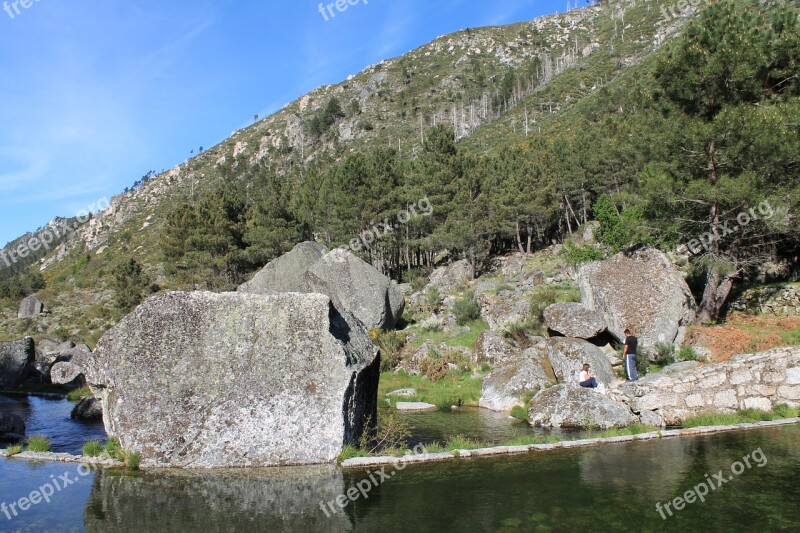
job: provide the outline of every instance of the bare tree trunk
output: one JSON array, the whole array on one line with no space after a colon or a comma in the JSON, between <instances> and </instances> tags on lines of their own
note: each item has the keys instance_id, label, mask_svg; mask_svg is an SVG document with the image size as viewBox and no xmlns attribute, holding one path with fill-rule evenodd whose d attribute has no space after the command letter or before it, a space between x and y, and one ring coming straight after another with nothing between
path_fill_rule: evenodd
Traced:
<instances>
[{"instance_id":1,"label":"bare tree trunk","mask_svg":"<svg viewBox=\"0 0 800 533\"><path fill-rule=\"evenodd\" d=\"M522 242L521 230L519 221L517 219L516 224L516 236L517 244L518 248L521 253L525 253Z\"/></svg>"}]
</instances>

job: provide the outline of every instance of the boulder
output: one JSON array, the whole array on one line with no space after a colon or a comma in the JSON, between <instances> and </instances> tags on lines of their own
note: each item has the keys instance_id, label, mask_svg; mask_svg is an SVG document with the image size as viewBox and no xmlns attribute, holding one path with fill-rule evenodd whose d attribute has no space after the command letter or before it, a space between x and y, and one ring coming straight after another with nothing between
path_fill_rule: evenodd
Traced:
<instances>
[{"instance_id":1,"label":"boulder","mask_svg":"<svg viewBox=\"0 0 800 533\"><path fill-rule=\"evenodd\" d=\"M405 304L404 294L399 286L370 265L346 250L338 248L330 252L319 243L306 242L297 245L294 250L270 263L251 280L238 288L239 292L251 294L270 295L292 292L324 294L330 298L339 311L350 313L363 322L368 329L392 329L401 318Z\"/></svg>"},{"instance_id":2,"label":"boulder","mask_svg":"<svg viewBox=\"0 0 800 533\"><path fill-rule=\"evenodd\" d=\"M644 248L629 254L621 253L606 260L587 263L579 269L578 276L583 304L588 308L600 312L610 333L619 341L624 341L624 330L629 326L645 349L652 348L659 342L680 345L684 338L686 329L694 319L696 306L692 295L684 279L664 254L656 249Z\"/></svg>"},{"instance_id":3,"label":"boulder","mask_svg":"<svg viewBox=\"0 0 800 533\"><path fill-rule=\"evenodd\" d=\"M526 349L516 360L494 370L483 381L481 397L479 401L480 407L496 411L510 411L514 406L523 405L525 396L542 389L551 384L555 381L545 355L546 351L543 347Z\"/></svg>"},{"instance_id":4,"label":"boulder","mask_svg":"<svg viewBox=\"0 0 800 533\"><path fill-rule=\"evenodd\" d=\"M432 411L439 410L437 406L433 404L422 402L396 402L395 407L398 411L418 412L423 411Z\"/></svg>"},{"instance_id":5,"label":"boulder","mask_svg":"<svg viewBox=\"0 0 800 533\"><path fill-rule=\"evenodd\" d=\"M97 422L102 421L103 410L102 409L102 403L95 398L83 398L73 409L71 413L71 418L74 419L89 422Z\"/></svg>"},{"instance_id":6,"label":"boulder","mask_svg":"<svg viewBox=\"0 0 800 533\"><path fill-rule=\"evenodd\" d=\"M512 292L504 292L500 295L496 295L485 293L481 295L478 299L481 309L481 315L486 321L492 330L501 330L513 323L524 321L530 314L530 296L519 290Z\"/></svg>"},{"instance_id":7,"label":"boulder","mask_svg":"<svg viewBox=\"0 0 800 533\"><path fill-rule=\"evenodd\" d=\"M65 362L58 362L51 367L49 375L52 384L59 385L74 386L78 386L82 384L84 380L83 372L82 368L73 363L64 361Z\"/></svg>"},{"instance_id":8,"label":"boulder","mask_svg":"<svg viewBox=\"0 0 800 533\"><path fill-rule=\"evenodd\" d=\"M609 360L600 348L584 340L561 337L553 337L548 341L547 348L549 359L556 377L559 383L578 383L578 374L584 363L589 363L591 373L595 376L598 382L609 386L616 382L616 378Z\"/></svg>"},{"instance_id":9,"label":"boulder","mask_svg":"<svg viewBox=\"0 0 800 533\"><path fill-rule=\"evenodd\" d=\"M70 340L67 340L57 345L52 351L55 353L60 354L71 350L76 347L76 343Z\"/></svg>"},{"instance_id":10,"label":"boulder","mask_svg":"<svg viewBox=\"0 0 800 533\"><path fill-rule=\"evenodd\" d=\"M430 284L436 286L446 292L454 289L459 285L467 281L472 280L473 275L472 268L468 260L464 259L445 266L440 267L434 270L430 277Z\"/></svg>"},{"instance_id":11,"label":"boulder","mask_svg":"<svg viewBox=\"0 0 800 533\"><path fill-rule=\"evenodd\" d=\"M18 385L28 376L33 366L35 359L35 350L33 338L27 337L18 341L0 342L0 389L13 389Z\"/></svg>"},{"instance_id":12,"label":"boulder","mask_svg":"<svg viewBox=\"0 0 800 533\"><path fill-rule=\"evenodd\" d=\"M47 354L55 352L57 347L59 343L53 340L49 339L41 339L37 344L37 348Z\"/></svg>"},{"instance_id":13,"label":"boulder","mask_svg":"<svg viewBox=\"0 0 800 533\"><path fill-rule=\"evenodd\" d=\"M13 414L0 412L0 441L7 442L15 442L24 438L26 427L23 419L18 416Z\"/></svg>"},{"instance_id":14,"label":"boulder","mask_svg":"<svg viewBox=\"0 0 800 533\"><path fill-rule=\"evenodd\" d=\"M589 339L598 335L606 329L602 314L596 310L586 308L582 304L574 302L564 302L550 305L544 310L544 317L548 328L566 337L571 337L583 339Z\"/></svg>"},{"instance_id":15,"label":"boulder","mask_svg":"<svg viewBox=\"0 0 800 533\"><path fill-rule=\"evenodd\" d=\"M334 461L345 443L356 445L363 433L373 427L377 417L377 394L380 360L364 326L350 314L338 312L325 295L292 293L269 296L241 293L184 292L159 294L146 301L102 337L84 369L89 386L102 405L107 433L120 439L123 448L139 451L144 466L169 467L250 467L326 463Z\"/></svg>"},{"instance_id":16,"label":"boulder","mask_svg":"<svg viewBox=\"0 0 800 533\"><path fill-rule=\"evenodd\" d=\"M475 361L478 365L486 363L495 367L499 367L518 360L523 350L499 333L491 330L486 330L478 335L475 345L474 351L475 355Z\"/></svg>"},{"instance_id":17,"label":"boulder","mask_svg":"<svg viewBox=\"0 0 800 533\"><path fill-rule=\"evenodd\" d=\"M270 262L249 281L238 288L240 292L268 295L290 292L307 292L305 282L305 275L309 268L326 254L328 250L324 245L314 242L304 242L295 246L293 250Z\"/></svg>"},{"instance_id":18,"label":"boulder","mask_svg":"<svg viewBox=\"0 0 800 533\"><path fill-rule=\"evenodd\" d=\"M329 296L336 308L350 312L369 329L392 329L402 317L405 304L405 298L397 283L386 277L371 265L345 250L338 248L327 254L313 265L306 275L306 283L310 292L316 292Z\"/></svg>"},{"instance_id":19,"label":"boulder","mask_svg":"<svg viewBox=\"0 0 800 533\"><path fill-rule=\"evenodd\" d=\"M18 313L18 318L26 318L33 317L42 313L45 311L44 303L39 300L35 295L31 295L22 300Z\"/></svg>"},{"instance_id":20,"label":"boulder","mask_svg":"<svg viewBox=\"0 0 800 533\"><path fill-rule=\"evenodd\" d=\"M639 422L639 418L633 414L626 404L608 397L595 389L558 385L537 393L531 402L529 409L529 424L538 427L550 427L592 429L604 429L625 427L634 423Z\"/></svg>"}]
</instances>

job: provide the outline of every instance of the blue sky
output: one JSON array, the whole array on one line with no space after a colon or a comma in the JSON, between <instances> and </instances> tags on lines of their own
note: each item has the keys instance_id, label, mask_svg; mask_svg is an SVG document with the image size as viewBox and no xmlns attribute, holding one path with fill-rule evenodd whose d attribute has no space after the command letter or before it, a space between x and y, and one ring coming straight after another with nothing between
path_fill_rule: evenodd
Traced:
<instances>
[{"instance_id":1,"label":"blue sky","mask_svg":"<svg viewBox=\"0 0 800 533\"><path fill-rule=\"evenodd\" d=\"M0 38L0 245L41 226L57 215L72 216L104 197L111 198L150 170L161 171L184 161L193 149L212 146L251 122L255 114L265 117L321 84L336 83L378 61L400 55L446 33L465 28L529 20L543 14L566 10L568 0L352 0L346 11L325 19L319 11L319 0L258 1L254 0L19 0L15 10L14 1L0 4Z\"/></svg>"}]
</instances>

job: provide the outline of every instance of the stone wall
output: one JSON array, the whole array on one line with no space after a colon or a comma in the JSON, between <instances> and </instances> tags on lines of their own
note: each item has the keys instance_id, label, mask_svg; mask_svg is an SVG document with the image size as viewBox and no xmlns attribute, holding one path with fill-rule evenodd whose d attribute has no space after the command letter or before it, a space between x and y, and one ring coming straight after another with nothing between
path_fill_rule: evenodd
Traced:
<instances>
[{"instance_id":1,"label":"stone wall","mask_svg":"<svg viewBox=\"0 0 800 533\"><path fill-rule=\"evenodd\" d=\"M653 411L661 415L667 425L677 425L687 418L706 412L731 413L738 409L752 408L770 411L776 405L784 403L793 406L800 405L800 347L776 348L756 355L746 354L735 356L728 362L710 365L685 365L672 373L668 368L663 372L649 375L635 383L624 386L625 393L631 393L631 409L637 413Z\"/></svg>"}]
</instances>

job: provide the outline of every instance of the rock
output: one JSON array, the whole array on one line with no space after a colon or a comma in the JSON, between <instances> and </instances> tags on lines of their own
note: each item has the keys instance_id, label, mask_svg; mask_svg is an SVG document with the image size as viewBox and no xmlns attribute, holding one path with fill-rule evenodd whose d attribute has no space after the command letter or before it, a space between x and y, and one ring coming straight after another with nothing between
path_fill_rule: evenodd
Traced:
<instances>
[{"instance_id":1,"label":"rock","mask_svg":"<svg viewBox=\"0 0 800 533\"><path fill-rule=\"evenodd\" d=\"M56 351L56 347L60 344L59 343L50 339L41 339L37 344L37 348L45 353L52 353Z\"/></svg>"},{"instance_id":2,"label":"rock","mask_svg":"<svg viewBox=\"0 0 800 533\"><path fill-rule=\"evenodd\" d=\"M479 365L485 363L498 367L518 360L522 350L498 332L487 330L478 335L476 341L474 350L475 354L475 362Z\"/></svg>"},{"instance_id":3,"label":"rock","mask_svg":"<svg viewBox=\"0 0 800 533\"><path fill-rule=\"evenodd\" d=\"M657 427L664 427L665 423L663 417L655 411L644 410L640 414L640 422L645 425Z\"/></svg>"},{"instance_id":4,"label":"rock","mask_svg":"<svg viewBox=\"0 0 800 533\"><path fill-rule=\"evenodd\" d=\"M314 242L303 242L295 246L293 250L272 261L261 270L248 282L240 286L237 290L241 292L266 295L279 294L289 292L307 292L305 282L305 275L309 268L326 254L328 250L324 245Z\"/></svg>"},{"instance_id":5,"label":"rock","mask_svg":"<svg viewBox=\"0 0 800 533\"><path fill-rule=\"evenodd\" d=\"M549 374L545 368L549 364L546 360L544 347L525 350L518 359L492 371L483 381L481 397L479 401L480 407L496 411L509 411L516 405L524 406L524 396L546 387L555 381L551 370Z\"/></svg>"},{"instance_id":6,"label":"rock","mask_svg":"<svg viewBox=\"0 0 800 533\"><path fill-rule=\"evenodd\" d=\"M51 383L58 385L79 386L84 382L83 369L75 364L66 361L64 362L58 362L52 366L49 372Z\"/></svg>"},{"instance_id":7,"label":"rock","mask_svg":"<svg viewBox=\"0 0 800 533\"><path fill-rule=\"evenodd\" d=\"M410 388L405 389L401 389L390 392L385 395L387 396L404 397L408 397L416 395L417 393L416 389Z\"/></svg>"},{"instance_id":8,"label":"rock","mask_svg":"<svg viewBox=\"0 0 800 533\"><path fill-rule=\"evenodd\" d=\"M69 340L57 345L53 351L55 353L59 354L70 350L76 347L76 345L73 341Z\"/></svg>"},{"instance_id":9,"label":"rock","mask_svg":"<svg viewBox=\"0 0 800 533\"><path fill-rule=\"evenodd\" d=\"M392 329L402 317L404 306L404 297L396 282L392 281L372 266L346 250L336 249L327 254L310 268L305 276L309 292L317 292L329 296L338 310L347 311L363 322L368 329Z\"/></svg>"},{"instance_id":10,"label":"rock","mask_svg":"<svg viewBox=\"0 0 800 533\"><path fill-rule=\"evenodd\" d=\"M448 265L440 267L434 270L430 277L430 285L434 285L446 292L454 289L459 285L472 279L473 275L472 269L468 260L460 260Z\"/></svg>"},{"instance_id":11,"label":"rock","mask_svg":"<svg viewBox=\"0 0 800 533\"><path fill-rule=\"evenodd\" d=\"M604 354L611 365L614 367L622 366L624 362L621 351L614 348L614 346L610 343L600 347L600 349Z\"/></svg>"},{"instance_id":12,"label":"rock","mask_svg":"<svg viewBox=\"0 0 800 533\"><path fill-rule=\"evenodd\" d=\"M97 422L102 421L103 415L102 403L95 398L83 398L73 409L71 413L71 418L74 419L89 422Z\"/></svg>"},{"instance_id":13,"label":"rock","mask_svg":"<svg viewBox=\"0 0 800 533\"><path fill-rule=\"evenodd\" d=\"M524 321L530 314L530 297L521 291L516 291L509 293L505 292L501 295L483 294L478 299L481 309L481 315L486 321L492 330L501 330L513 323Z\"/></svg>"},{"instance_id":14,"label":"rock","mask_svg":"<svg viewBox=\"0 0 800 533\"><path fill-rule=\"evenodd\" d=\"M0 441L7 442L16 442L24 438L26 429L23 419L18 416L13 414L0 412Z\"/></svg>"},{"instance_id":15,"label":"rock","mask_svg":"<svg viewBox=\"0 0 800 533\"><path fill-rule=\"evenodd\" d=\"M600 227L599 222L595 221L590 221L584 225L582 234L581 239L584 244L591 244L595 242L595 236Z\"/></svg>"},{"instance_id":16,"label":"rock","mask_svg":"<svg viewBox=\"0 0 800 533\"><path fill-rule=\"evenodd\" d=\"M350 314L338 312L325 295L292 293L269 296L241 293L161 293L146 301L102 337L84 369L93 394L101 401L108 434L119 438L123 448L140 451L144 466L209 468L216 467L260 467L334 462L344 444L355 444L377 418L377 394L380 360L364 326Z\"/></svg>"},{"instance_id":17,"label":"rock","mask_svg":"<svg viewBox=\"0 0 800 533\"><path fill-rule=\"evenodd\" d=\"M566 337L571 337L583 339L589 339L598 335L606 329L602 314L595 310L586 308L582 304L573 302L564 302L550 305L544 311L545 322L550 329Z\"/></svg>"},{"instance_id":18,"label":"rock","mask_svg":"<svg viewBox=\"0 0 800 533\"><path fill-rule=\"evenodd\" d=\"M326 253L327 249L318 243L309 242L298 244L292 251L270 263L251 280L238 288L239 292L252 294L271 295L292 292L327 294L339 311L352 313L370 329L392 329L401 318L405 303L403 292L395 282L389 279L372 266L344 249L337 249Z\"/></svg>"},{"instance_id":19,"label":"rock","mask_svg":"<svg viewBox=\"0 0 800 533\"><path fill-rule=\"evenodd\" d=\"M686 328L694 319L696 306L692 295L684 279L662 252L646 247L631 254L620 253L606 260L587 263L579 269L578 275L583 303L586 307L600 312L610 333L619 341L624 341L624 330L629 327L639 339L641 347L653 349L658 342L680 345L683 340Z\"/></svg>"},{"instance_id":20,"label":"rock","mask_svg":"<svg viewBox=\"0 0 800 533\"><path fill-rule=\"evenodd\" d=\"M429 403L421 402L396 402L395 407L398 411L431 411L438 410L437 406Z\"/></svg>"},{"instance_id":21,"label":"rock","mask_svg":"<svg viewBox=\"0 0 800 533\"><path fill-rule=\"evenodd\" d=\"M34 295L30 295L22 300L18 313L18 318L26 318L33 317L44 312L45 308L44 304Z\"/></svg>"},{"instance_id":22,"label":"rock","mask_svg":"<svg viewBox=\"0 0 800 533\"><path fill-rule=\"evenodd\" d=\"M584 340L560 337L553 337L548 341L547 348L549 359L556 377L560 383L578 383L578 374L584 363L589 363L591 372L596 378L598 382L610 387L616 380L612 367L608 359L600 348Z\"/></svg>"},{"instance_id":23,"label":"rock","mask_svg":"<svg viewBox=\"0 0 800 533\"><path fill-rule=\"evenodd\" d=\"M595 428L604 429L625 427L640 420L633 414L626 404L609 398L595 389L558 385L538 393L533 399L529 408L529 424L538 427L584 428Z\"/></svg>"},{"instance_id":24,"label":"rock","mask_svg":"<svg viewBox=\"0 0 800 533\"><path fill-rule=\"evenodd\" d=\"M33 338L27 337L16 341L0 342L0 389L13 389L27 378L33 366L35 359L35 350Z\"/></svg>"}]
</instances>

